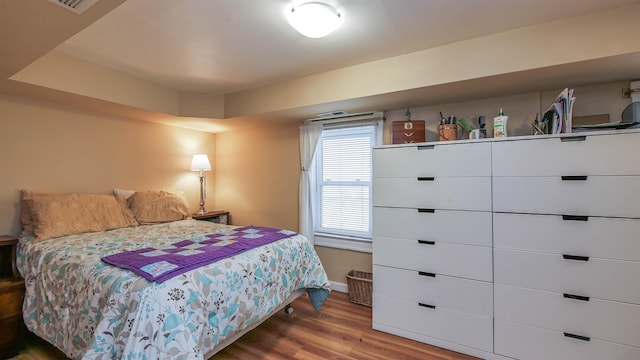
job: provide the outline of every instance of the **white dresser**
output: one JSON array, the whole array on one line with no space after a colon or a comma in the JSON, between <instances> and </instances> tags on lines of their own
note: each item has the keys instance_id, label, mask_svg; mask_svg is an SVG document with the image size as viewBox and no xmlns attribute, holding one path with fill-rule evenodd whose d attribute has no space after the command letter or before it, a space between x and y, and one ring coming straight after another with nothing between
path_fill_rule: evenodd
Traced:
<instances>
[{"instance_id":1,"label":"white dresser","mask_svg":"<svg viewBox=\"0 0 640 360\"><path fill-rule=\"evenodd\" d=\"M640 131L513 139L382 147L374 150L373 328L487 359L567 359L640 360L640 162L634 158L640 153Z\"/></svg>"},{"instance_id":2,"label":"white dresser","mask_svg":"<svg viewBox=\"0 0 640 360\"><path fill-rule=\"evenodd\" d=\"M492 231L491 202L491 144L486 142L470 144L442 144L400 147L387 147L374 150L373 211L374 230L373 251L373 328L477 356L492 352L493 346Z\"/></svg>"},{"instance_id":3,"label":"white dresser","mask_svg":"<svg viewBox=\"0 0 640 360\"><path fill-rule=\"evenodd\" d=\"M495 353L519 359L602 359L640 359L640 163L634 156L640 152L640 133L625 133L613 135L576 136L565 138L543 138L532 140L493 142L492 146L494 253L494 279Z\"/></svg>"}]
</instances>

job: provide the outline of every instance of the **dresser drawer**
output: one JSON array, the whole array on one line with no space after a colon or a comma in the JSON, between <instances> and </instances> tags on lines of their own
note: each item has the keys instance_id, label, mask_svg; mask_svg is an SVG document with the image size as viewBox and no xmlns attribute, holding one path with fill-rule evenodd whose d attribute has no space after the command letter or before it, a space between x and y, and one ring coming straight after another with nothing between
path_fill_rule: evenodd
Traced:
<instances>
[{"instance_id":1,"label":"dresser drawer","mask_svg":"<svg viewBox=\"0 0 640 360\"><path fill-rule=\"evenodd\" d=\"M517 141L502 141L493 143L492 154L493 176L549 176L572 175L640 175L640 162L632 160L640 150L640 133L623 134L588 136L572 136L562 139L558 137ZM583 141L566 141L583 139Z\"/></svg>"},{"instance_id":2,"label":"dresser drawer","mask_svg":"<svg viewBox=\"0 0 640 360\"><path fill-rule=\"evenodd\" d=\"M565 216L559 215L545 215L502 213L493 213L493 220L494 246L500 248L535 251L559 254L567 254L576 253L587 256L623 260L640 261L640 242L638 238L640 231L640 219Z\"/></svg>"},{"instance_id":3,"label":"dresser drawer","mask_svg":"<svg viewBox=\"0 0 640 360\"><path fill-rule=\"evenodd\" d=\"M565 259L563 255L500 249L494 249L494 278L496 283L556 292L575 294L601 299L626 302L634 304L640 304L640 262L635 262L594 258L588 258L588 261ZM581 254L568 254L572 256Z\"/></svg>"},{"instance_id":4,"label":"dresser drawer","mask_svg":"<svg viewBox=\"0 0 640 360\"><path fill-rule=\"evenodd\" d=\"M0 279L0 319L8 318L12 318L16 316L20 317L22 314L22 310L24 295L24 281L21 279L17 280L13 279Z\"/></svg>"},{"instance_id":5,"label":"dresser drawer","mask_svg":"<svg viewBox=\"0 0 640 360\"><path fill-rule=\"evenodd\" d=\"M574 294L565 294L496 284L494 288L495 292L495 317L506 320L563 332L567 332L595 339L604 340L632 346L640 347L640 305L589 298L583 298Z\"/></svg>"},{"instance_id":6,"label":"dresser drawer","mask_svg":"<svg viewBox=\"0 0 640 360\"><path fill-rule=\"evenodd\" d=\"M373 234L379 236L429 240L477 245L492 246L492 214L488 212L420 209L373 207Z\"/></svg>"},{"instance_id":7,"label":"dresser drawer","mask_svg":"<svg viewBox=\"0 0 640 360\"><path fill-rule=\"evenodd\" d=\"M489 317L493 317L493 285L489 282L479 281L441 275L374 265L373 270L373 289L374 293L386 296L399 298L413 302L419 302L434 305L439 308L444 308L466 312Z\"/></svg>"},{"instance_id":8,"label":"dresser drawer","mask_svg":"<svg viewBox=\"0 0 640 360\"><path fill-rule=\"evenodd\" d=\"M432 308L421 306L415 302L374 294L373 301L373 317L374 329L377 323L427 336L486 351L493 351L493 323L492 318L438 307Z\"/></svg>"},{"instance_id":9,"label":"dresser drawer","mask_svg":"<svg viewBox=\"0 0 640 360\"><path fill-rule=\"evenodd\" d=\"M437 177L419 180L418 178L381 178L373 179L373 206L379 206L436 209L463 210L491 211L491 177Z\"/></svg>"},{"instance_id":10,"label":"dresser drawer","mask_svg":"<svg viewBox=\"0 0 640 360\"><path fill-rule=\"evenodd\" d=\"M574 360L583 360L587 359L600 360L635 360L640 359L640 348L594 339L587 341L576 339L565 335L564 333L512 322L495 319L495 353L521 360L539 360L543 359Z\"/></svg>"},{"instance_id":11,"label":"dresser drawer","mask_svg":"<svg viewBox=\"0 0 640 360\"><path fill-rule=\"evenodd\" d=\"M564 181L559 177L493 177L493 207L495 212L512 212L529 213L623 217L640 217L640 192L638 188L640 181L640 176L590 176L585 180L570 180Z\"/></svg>"},{"instance_id":12,"label":"dresser drawer","mask_svg":"<svg viewBox=\"0 0 640 360\"><path fill-rule=\"evenodd\" d=\"M21 345L24 334L24 323L22 319L22 308L24 296L24 282L22 279L8 278L4 278L0 280L0 358Z\"/></svg>"},{"instance_id":13,"label":"dresser drawer","mask_svg":"<svg viewBox=\"0 0 640 360\"><path fill-rule=\"evenodd\" d=\"M492 281L492 251L491 247L458 244L441 242L437 242L374 236L373 241L373 264L394 267L410 270L428 272L440 275L447 275L485 281Z\"/></svg>"},{"instance_id":14,"label":"dresser drawer","mask_svg":"<svg viewBox=\"0 0 640 360\"><path fill-rule=\"evenodd\" d=\"M373 152L373 177L420 177L429 176L433 177L452 176L491 176L491 144L487 143L465 144L431 144L418 146L388 147L376 148Z\"/></svg>"}]
</instances>

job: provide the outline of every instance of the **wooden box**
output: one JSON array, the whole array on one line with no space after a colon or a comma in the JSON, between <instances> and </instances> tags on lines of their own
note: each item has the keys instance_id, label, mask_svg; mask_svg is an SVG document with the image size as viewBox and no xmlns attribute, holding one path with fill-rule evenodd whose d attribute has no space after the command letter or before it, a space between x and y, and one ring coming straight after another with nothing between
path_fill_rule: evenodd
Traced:
<instances>
[{"instance_id":1,"label":"wooden box","mask_svg":"<svg viewBox=\"0 0 640 360\"><path fill-rule=\"evenodd\" d=\"M425 142L426 135L425 128L425 120L413 120L409 121L394 121L392 124L392 143L397 144L414 143Z\"/></svg>"}]
</instances>

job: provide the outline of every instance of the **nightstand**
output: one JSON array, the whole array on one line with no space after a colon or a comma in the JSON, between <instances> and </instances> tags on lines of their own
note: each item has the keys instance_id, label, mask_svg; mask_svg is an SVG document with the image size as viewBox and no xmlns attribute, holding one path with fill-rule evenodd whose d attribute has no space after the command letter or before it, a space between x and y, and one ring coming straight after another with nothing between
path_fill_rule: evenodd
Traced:
<instances>
[{"instance_id":1,"label":"nightstand","mask_svg":"<svg viewBox=\"0 0 640 360\"><path fill-rule=\"evenodd\" d=\"M16 267L16 248L18 240L14 237L3 235L0 238L0 358L4 358L10 356L15 355L20 348L24 345L24 324L22 318L22 311L25 289L24 280L20 277Z\"/></svg>"},{"instance_id":2,"label":"nightstand","mask_svg":"<svg viewBox=\"0 0 640 360\"><path fill-rule=\"evenodd\" d=\"M196 214L192 214L192 218L198 220L204 220L213 222L221 224L230 224L229 217L229 212L222 210L215 211L207 211L204 215Z\"/></svg>"}]
</instances>

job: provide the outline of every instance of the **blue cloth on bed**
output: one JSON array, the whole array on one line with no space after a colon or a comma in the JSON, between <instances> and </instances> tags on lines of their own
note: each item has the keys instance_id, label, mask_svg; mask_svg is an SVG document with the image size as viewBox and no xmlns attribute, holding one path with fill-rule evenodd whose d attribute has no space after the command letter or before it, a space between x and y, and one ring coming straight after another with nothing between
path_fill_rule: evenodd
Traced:
<instances>
[{"instance_id":1,"label":"blue cloth on bed","mask_svg":"<svg viewBox=\"0 0 640 360\"><path fill-rule=\"evenodd\" d=\"M307 293L312 304L315 310L319 312L321 307L329 296L330 292L329 290L320 288L308 288Z\"/></svg>"}]
</instances>

